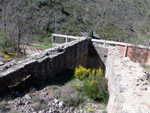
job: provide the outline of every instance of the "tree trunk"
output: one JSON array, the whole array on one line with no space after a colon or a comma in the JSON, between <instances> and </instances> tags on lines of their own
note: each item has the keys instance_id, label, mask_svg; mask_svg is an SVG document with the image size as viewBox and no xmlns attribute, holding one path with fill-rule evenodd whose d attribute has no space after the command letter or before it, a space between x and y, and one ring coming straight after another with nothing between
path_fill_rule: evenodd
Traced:
<instances>
[{"instance_id":1,"label":"tree trunk","mask_svg":"<svg viewBox=\"0 0 150 113\"><path fill-rule=\"evenodd\" d=\"M20 46L19 48L20 45L21 33L19 25L17 13L16 8L15 11L16 21L17 31L18 29L18 34L17 47L17 53L19 57L19 52Z\"/></svg>"},{"instance_id":2,"label":"tree trunk","mask_svg":"<svg viewBox=\"0 0 150 113\"><path fill-rule=\"evenodd\" d=\"M6 42L6 1L4 1L3 6L3 14L4 18L3 19L3 26L4 34L4 38L3 45L4 43L4 48L6 51L6 45L7 47Z\"/></svg>"},{"instance_id":3,"label":"tree trunk","mask_svg":"<svg viewBox=\"0 0 150 113\"><path fill-rule=\"evenodd\" d=\"M17 26L18 30L18 35L17 48L17 53L19 56L19 51L20 47L18 46L20 46L20 42L21 36L19 26L17 24L18 28Z\"/></svg>"}]
</instances>

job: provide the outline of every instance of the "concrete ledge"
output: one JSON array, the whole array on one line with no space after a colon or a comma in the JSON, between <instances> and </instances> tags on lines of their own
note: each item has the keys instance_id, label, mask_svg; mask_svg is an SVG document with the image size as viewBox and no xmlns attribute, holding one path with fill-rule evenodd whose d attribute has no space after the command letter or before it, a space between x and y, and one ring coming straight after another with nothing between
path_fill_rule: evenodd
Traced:
<instances>
[{"instance_id":1,"label":"concrete ledge","mask_svg":"<svg viewBox=\"0 0 150 113\"><path fill-rule=\"evenodd\" d=\"M131 62L129 58L122 58L121 53L120 55L120 50L117 48L108 47L108 56L106 66L106 76L108 79L108 86L110 95L109 102L107 108L108 113L150 113L150 100L149 102L150 96L150 86L148 81L147 80L147 76L144 72L142 67L139 64Z\"/></svg>"}]
</instances>

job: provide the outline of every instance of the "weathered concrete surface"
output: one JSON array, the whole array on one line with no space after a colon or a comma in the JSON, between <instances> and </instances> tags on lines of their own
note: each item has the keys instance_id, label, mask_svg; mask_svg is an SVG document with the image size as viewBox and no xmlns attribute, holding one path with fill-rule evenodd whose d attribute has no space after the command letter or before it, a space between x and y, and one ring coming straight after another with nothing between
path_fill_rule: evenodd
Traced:
<instances>
[{"instance_id":1,"label":"weathered concrete surface","mask_svg":"<svg viewBox=\"0 0 150 113\"><path fill-rule=\"evenodd\" d=\"M53 76L54 78L56 74L69 69L73 71L76 66L81 65L86 66L88 55L88 48L87 50L90 40L91 39L79 39L81 40L76 40L72 42L65 44L59 47L53 48L45 51L41 53L35 54L29 58L25 60L21 61L17 63L15 62L2 66L0 72L0 93L4 92L9 87L13 87L18 84L27 79L32 77L41 83L52 78Z\"/></svg>"},{"instance_id":2,"label":"weathered concrete surface","mask_svg":"<svg viewBox=\"0 0 150 113\"><path fill-rule=\"evenodd\" d=\"M142 67L138 64L131 62L129 58L123 58L120 53L120 50L117 48L107 47L109 52L108 53L106 67L106 76L108 79L108 84L109 92L110 96L107 108L108 113L150 113L150 100L149 102L150 96L150 86L148 81L147 80L147 76L144 72Z\"/></svg>"},{"instance_id":3,"label":"weathered concrete surface","mask_svg":"<svg viewBox=\"0 0 150 113\"><path fill-rule=\"evenodd\" d=\"M104 71L105 69L105 64L107 59L108 49L102 48L97 45L98 44L93 44L92 41L89 45L89 49L88 47L89 51L88 59L88 63L87 67L90 68L100 68L101 67Z\"/></svg>"}]
</instances>

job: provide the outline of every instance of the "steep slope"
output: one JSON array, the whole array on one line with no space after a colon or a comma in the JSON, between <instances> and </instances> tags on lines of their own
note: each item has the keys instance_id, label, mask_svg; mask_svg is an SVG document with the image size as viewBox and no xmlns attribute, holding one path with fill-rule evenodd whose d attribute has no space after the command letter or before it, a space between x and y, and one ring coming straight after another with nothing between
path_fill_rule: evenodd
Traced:
<instances>
[{"instance_id":1,"label":"steep slope","mask_svg":"<svg viewBox=\"0 0 150 113\"><path fill-rule=\"evenodd\" d=\"M83 31L88 32L92 30L96 31L100 36L100 38L119 41L130 41L131 38L135 38L140 35L148 36L147 33L150 32L149 26L150 14L149 10L150 8L150 4L149 0L92 0L37 0L14 0L12 1L7 1L6 11L7 25L11 30L11 31L15 30L16 24L16 15L17 15L21 32L22 37L26 39L41 38L46 36L51 33L55 32L55 16L57 19L57 32L59 33L71 35L82 35L79 33ZM0 0L0 28L2 31L3 19L3 0ZM17 31L14 31L14 38Z\"/></svg>"}]
</instances>

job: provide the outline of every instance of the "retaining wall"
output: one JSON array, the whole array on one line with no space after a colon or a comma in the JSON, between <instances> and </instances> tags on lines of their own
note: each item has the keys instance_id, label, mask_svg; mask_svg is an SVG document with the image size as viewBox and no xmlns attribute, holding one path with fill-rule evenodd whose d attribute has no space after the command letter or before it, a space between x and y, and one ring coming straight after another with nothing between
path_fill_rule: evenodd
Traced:
<instances>
[{"instance_id":1,"label":"retaining wall","mask_svg":"<svg viewBox=\"0 0 150 113\"><path fill-rule=\"evenodd\" d=\"M148 79L148 77L139 63L135 63L131 61L128 57L122 57L119 47L105 46L97 44L96 44L93 46L97 52L98 56L100 56L106 68L106 73L105 75L108 80L108 87L110 98L109 96L109 101L107 107L107 112L110 113L150 113L150 100L149 102L150 96L150 85L147 79Z\"/></svg>"},{"instance_id":2,"label":"retaining wall","mask_svg":"<svg viewBox=\"0 0 150 113\"><path fill-rule=\"evenodd\" d=\"M150 94L150 87L149 83L147 79L148 78L143 69L138 63L131 62L129 58L128 57L124 58L122 56L120 53L120 48L106 47L108 49L108 53L106 65L106 76L108 79L108 87L110 96L107 108L108 113L150 113L150 100L149 102Z\"/></svg>"},{"instance_id":3,"label":"retaining wall","mask_svg":"<svg viewBox=\"0 0 150 113\"><path fill-rule=\"evenodd\" d=\"M33 78L32 82L36 81L41 83L51 79L51 78L57 76L55 75L66 70L74 70L75 67L79 65L87 66L88 53L88 49L87 49L89 45L90 39L79 39L81 40L76 40L72 42L65 44L59 47L53 48L45 51L41 53L38 53L33 55L29 58L25 60L18 62L12 62L3 66L0 67L0 93L5 92L9 87L13 87L28 79L32 77Z\"/></svg>"}]
</instances>

